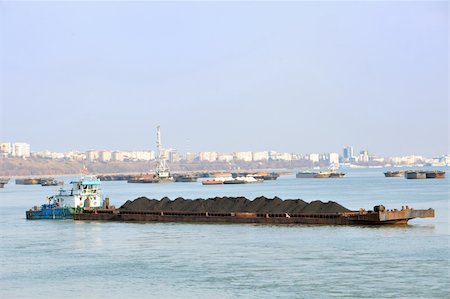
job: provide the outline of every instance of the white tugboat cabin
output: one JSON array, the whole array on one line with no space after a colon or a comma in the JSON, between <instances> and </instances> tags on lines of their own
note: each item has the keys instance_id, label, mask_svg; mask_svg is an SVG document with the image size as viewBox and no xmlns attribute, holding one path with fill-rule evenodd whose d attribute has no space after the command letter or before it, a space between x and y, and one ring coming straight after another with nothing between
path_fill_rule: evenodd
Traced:
<instances>
[{"instance_id":1,"label":"white tugboat cabin","mask_svg":"<svg viewBox=\"0 0 450 299\"><path fill-rule=\"evenodd\" d=\"M58 194L48 198L49 200L53 199L56 204L63 207L76 208L97 208L102 206L102 202L100 194L99 195L100 190L99 186L101 183L99 179L95 176L86 176L77 181L71 181L72 189L68 190L60 189Z\"/></svg>"}]
</instances>

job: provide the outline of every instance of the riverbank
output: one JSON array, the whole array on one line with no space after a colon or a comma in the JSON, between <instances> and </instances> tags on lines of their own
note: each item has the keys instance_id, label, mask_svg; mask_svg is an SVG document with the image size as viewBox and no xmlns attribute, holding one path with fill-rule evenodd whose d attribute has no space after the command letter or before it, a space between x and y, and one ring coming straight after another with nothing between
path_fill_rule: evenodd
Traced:
<instances>
[{"instance_id":1,"label":"riverbank","mask_svg":"<svg viewBox=\"0 0 450 299\"><path fill-rule=\"evenodd\" d=\"M150 162L144 161L122 161L96 162L65 160L40 159L36 158L25 159L13 158L4 158L0 160L0 176L38 176L73 175L78 175L82 169L86 168L89 173L102 174L114 174L118 173L125 174L131 174L152 172L156 167L154 160ZM222 171L231 172L261 170L282 170L298 168L306 168L313 167L304 161L275 161L255 162L202 162L196 161L190 163L182 162L170 163L170 168L172 172L183 172Z\"/></svg>"}]
</instances>

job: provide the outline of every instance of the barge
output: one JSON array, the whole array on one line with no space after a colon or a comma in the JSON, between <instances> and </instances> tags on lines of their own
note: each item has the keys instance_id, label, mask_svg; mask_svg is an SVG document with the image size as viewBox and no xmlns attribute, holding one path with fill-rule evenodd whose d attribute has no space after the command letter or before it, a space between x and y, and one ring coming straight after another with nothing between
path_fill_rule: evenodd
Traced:
<instances>
[{"instance_id":1,"label":"barge","mask_svg":"<svg viewBox=\"0 0 450 299\"><path fill-rule=\"evenodd\" d=\"M411 170L405 172L404 175L406 179L441 179L445 178L445 172L443 171L415 171Z\"/></svg>"},{"instance_id":2,"label":"barge","mask_svg":"<svg viewBox=\"0 0 450 299\"><path fill-rule=\"evenodd\" d=\"M330 172L326 171L322 171L320 172L299 172L296 174L296 178L341 178L345 176L345 173L341 172L332 171Z\"/></svg>"},{"instance_id":3,"label":"barge","mask_svg":"<svg viewBox=\"0 0 450 299\"><path fill-rule=\"evenodd\" d=\"M400 177L404 176L405 171L399 170L401 171L390 171L384 172L385 177Z\"/></svg>"},{"instance_id":4,"label":"barge","mask_svg":"<svg viewBox=\"0 0 450 299\"><path fill-rule=\"evenodd\" d=\"M250 223L273 224L314 224L337 225L383 225L406 224L410 219L434 217L435 213L433 209L421 210L412 209L407 206L400 209L387 210L383 205L379 205L368 211L361 209L357 211L351 211L334 202L327 202L315 201L308 203L301 200L282 200L276 197L272 199L261 197L251 200L240 197L232 197L230 198L220 198L189 200L178 198L173 201L167 198L159 200L144 198L139 198L133 201L127 201L121 208L101 209L84 209L73 214L73 219L79 221L83 220L94 221L123 221L201 223Z\"/></svg>"}]
</instances>

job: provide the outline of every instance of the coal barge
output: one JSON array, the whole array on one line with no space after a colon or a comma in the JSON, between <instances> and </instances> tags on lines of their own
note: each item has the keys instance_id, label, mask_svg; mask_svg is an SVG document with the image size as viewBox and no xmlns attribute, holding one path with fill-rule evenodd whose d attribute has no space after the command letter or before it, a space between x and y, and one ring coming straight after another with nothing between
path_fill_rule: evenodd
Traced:
<instances>
[{"instance_id":1,"label":"coal barge","mask_svg":"<svg viewBox=\"0 0 450 299\"><path fill-rule=\"evenodd\" d=\"M421 218L434 217L434 209L420 210L415 210L407 206L400 209L387 210L383 205L375 206L373 210L367 210L352 211L332 201L327 202L315 201L308 203L300 199L284 200L277 197L273 198L259 197L253 200L242 197L219 197L207 199L198 199L194 200L178 198L173 201L166 197L160 200L141 197L132 201L128 201L118 209L108 207L101 209L85 209L72 215L75 220L108 221L170 222L199 223L250 223L273 224L314 224L337 225L382 225L405 224L412 218Z\"/></svg>"}]
</instances>

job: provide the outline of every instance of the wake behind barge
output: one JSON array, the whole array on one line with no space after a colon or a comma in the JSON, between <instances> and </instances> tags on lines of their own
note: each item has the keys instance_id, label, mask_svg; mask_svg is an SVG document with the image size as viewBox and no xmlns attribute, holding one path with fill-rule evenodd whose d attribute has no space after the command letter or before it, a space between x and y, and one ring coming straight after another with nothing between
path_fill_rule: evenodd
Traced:
<instances>
[{"instance_id":1,"label":"wake behind barge","mask_svg":"<svg viewBox=\"0 0 450 299\"><path fill-rule=\"evenodd\" d=\"M198 200L177 199L173 201L163 199L151 206L153 200L145 198L139 198L134 201L125 203L120 209L99 209L93 210L87 209L73 214L74 220L103 221L175 222L194 223L250 223L273 224L314 224L337 225L382 225L405 224L411 219L434 217L434 209L422 210L415 210L405 206L400 210L386 210L383 205L375 206L373 211L367 211L363 209L356 211L351 211L333 202L324 203L319 201L306 203L301 200L286 200L281 204L285 209L279 207L281 199L262 199L258 198L253 201L245 199L240 200L248 201L255 206L259 204L251 203L259 200L260 210L245 208L245 204L235 202L241 198L228 198L233 202L227 207L222 204L223 212L217 209L218 204L209 202L215 199L201 200L200 207ZM234 213L229 211L231 206L238 207ZM141 203L146 200L149 201L147 207ZM279 209L270 209L276 205ZM218 199L223 203L225 202L223 198ZM265 200L266 206L260 204ZM292 210L289 212L280 212L284 210ZM142 202L138 203L133 205L137 200ZM286 209L289 204L291 208Z\"/></svg>"}]
</instances>

